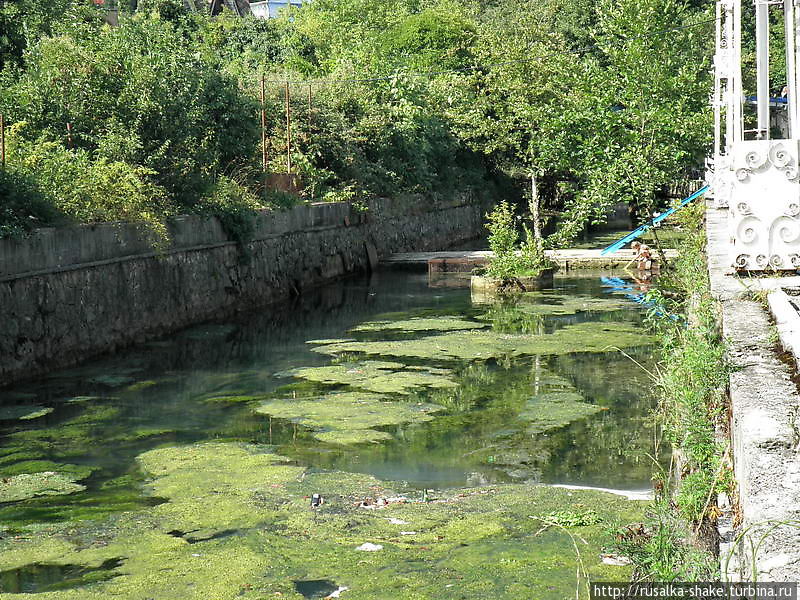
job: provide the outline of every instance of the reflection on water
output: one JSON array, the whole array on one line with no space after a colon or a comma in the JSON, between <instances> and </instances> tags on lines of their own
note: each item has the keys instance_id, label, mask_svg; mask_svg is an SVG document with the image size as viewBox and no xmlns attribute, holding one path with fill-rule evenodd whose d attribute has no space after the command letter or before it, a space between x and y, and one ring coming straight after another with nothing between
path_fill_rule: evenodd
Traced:
<instances>
[{"instance_id":1,"label":"reflection on water","mask_svg":"<svg viewBox=\"0 0 800 600\"><path fill-rule=\"evenodd\" d=\"M556 291L539 299L542 307L566 296L586 299L615 298L620 304L603 311L512 309L487 315L487 307L472 306L468 289L427 287L427 274L382 272L368 278L347 280L293 301L218 323L206 324L74 369L56 372L45 379L0 392L1 406L31 406L53 408L30 420L0 420L0 477L79 467L86 470L85 491L63 496L35 495L26 500L0 506L0 520L9 523L88 518L159 502L141 493L142 480L135 467L135 456L151 448L207 440L242 440L275 445L276 451L310 467L369 473L385 479L404 481L413 489L513 481L537 481L632 489L648 488L652 466L645 454L653 452L653 430L646 418L654 405L646 373L618 351L510 357L480 361L418 362L445 369L458 387L416 392L400 401L435 403L445 408L431 421L376 427L389 438L379 443L345 446L320 441L309 427L256 413L253 397L290 398L342 387L293 381L285 372L295 368L331 365L332 357L312 351L308 340L349 338L368 339L414 339L432 332L347 332L366 321L442 315L477 321L498 332L548 334L583 322L641 322L641 307L603 287L599 277L556 279ZM584 412L552 416L552 424L530 410L556 398L559 410L576 407ZM645 346L626 351L633 359L647 366L651 349Z\"/></svg>"}]
</instances>

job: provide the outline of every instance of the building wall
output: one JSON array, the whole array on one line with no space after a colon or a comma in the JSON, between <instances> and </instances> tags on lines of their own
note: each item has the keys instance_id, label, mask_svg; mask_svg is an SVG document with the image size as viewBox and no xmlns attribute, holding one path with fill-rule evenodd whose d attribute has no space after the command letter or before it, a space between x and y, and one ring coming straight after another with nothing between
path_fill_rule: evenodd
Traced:
<instances>
[{"instance_id":1,"label":"building wall","mask_svg":"<svg viewBox=\"0 0 800 600\"><path fill-rule=\"evenodd\" d=\"M292 6L302 6L302 0L266 0L261 2L250 2L250 9L252 14L258 18L268 19L278 17L281 10L285 8L290 2Z\"/></svg>"}]
</instances>

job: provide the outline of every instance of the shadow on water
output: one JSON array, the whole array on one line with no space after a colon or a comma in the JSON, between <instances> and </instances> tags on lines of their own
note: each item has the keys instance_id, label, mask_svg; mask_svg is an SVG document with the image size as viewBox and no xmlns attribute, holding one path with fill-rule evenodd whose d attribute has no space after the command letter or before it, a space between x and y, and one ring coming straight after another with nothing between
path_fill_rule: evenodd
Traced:
<instances>
[{"instance_id":1,"label":"shadow on water","mask_svg":"<svg viewBox=\"0 0 800 600\"><path fill-rule=\"evenodd\" d=\"M340 588L336 584L328 580L310 580L306 581L295 581L295 590L306 598L311 599L321 599L327 597Z\"/></svg>"},{"instance_id":2,"label":"shadow on water","mask_svg":"<svg viewBox=\"0 0 800 600\"><path fill-rule=\"evenodd\" d=\"M472 306L468 289L428 288L426 274L381 271L370 278L358 278L336 283L292 301L221 322L204 324L76 368L52 373L50 377L0 392L0 406L15 408L10 414L35 416L27 420L0 420L0 477L81 467L89 473L80 481L86 490L66 495L37 495L0 506L0 521L10 524L90 518L158 503L141 491L144 481L136 466L136 456L150 449L207 440L234 440L271 444L281 453L311 467L369 473L385 479L404 481L413 489L515 481L537 481L632 489L648 487L653 465L644 457L653 451L653 430L647 418L653 407L647 375L629 359L614 350L472 361L451 361L445 365L458 385L458 392L418 391L398 402L437 402L444 410L429 422L376 427L388 438L383 443L343 446L319 441L312 430L290 421L256 414L253 410L264 398L329 391L336 386L311 386L292 392L287 369L331 365L331 357L311 351L309 340L351 338L351 328L370 320L444 315L470 320L486 319L487 307ZM545 380L557 380L557 390L568 389L599 409L592 414L545 430L533 428L524 413L533 392ZM577 324L597 321L641 323L641 308L621 298L618 310L549 314L534 321L542 335ZM557 294L593 299L609 297L598 278L557 279ZM628 352L646 366L652 349L642 346ZM383 338L411 339L436 332L400 332ZM494 327L519 327L518 314Z\"/></svg>"},{"instance_id":3,"label":"shadow on water","mask_svg":"<svg viewBox=\"0 0 800 600\"><path fill-rule=\"evenodd\" d=\"M16 569L0 572L0 592L12 594L21 593L38 593L62 590L80 587L92 583L111 579L117 575L113 570L122 565L122 559L111 559L102 563L99 567L93 568L76 565L66 565L32 564Z\"/></svg>"}]
</instances>

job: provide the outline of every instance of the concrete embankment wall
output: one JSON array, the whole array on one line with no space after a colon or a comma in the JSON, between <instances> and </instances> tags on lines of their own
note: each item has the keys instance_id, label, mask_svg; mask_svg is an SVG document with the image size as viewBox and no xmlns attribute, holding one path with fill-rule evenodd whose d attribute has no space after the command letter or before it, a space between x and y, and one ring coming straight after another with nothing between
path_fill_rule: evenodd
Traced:
<instances>
[{"instance_id":1,"label":"concrete embankment wall","mask_svg":"<svg viewBox=\"0 0 800 600\"><path fill-rule=\"evenodd\" d=\"M800 278L740 278L732 273L729 251L728 212L709 207L706 213L709 270L713 295L718 302L728 359L733 369L729 383L731 449L736 486L733 513L722 521L720 556L723 576L731 580L800 582L800 420L800 396L795 380L795 367L783 359L776 333L784 338L780 320L776 332L772 316L763 301L764 295L780 288L800 291Z\"/></svg>"},{"instance_id":2,"label":"concrete embankment wall","mask_svg":"<svg viewBox=\"0 0 800 600\"><path fill-rule=\"evenodd\" d=\"M74 364L91 356L163 334L197 322L264 305L346 274L369 268L369 247L381 255L404 251L441 249L482 234L486 203L465 196L454 201L434 203L425 198L374 201L364 213L345 203L303 205L285 212L264 212L258 216L253 239L243 247L231 242L217 219L185 215L171 224L171 246L157 254L134 224L107 224L40 230L25 240L0 240L0 385L57 367Z\"/></svg>"}]
</instances>

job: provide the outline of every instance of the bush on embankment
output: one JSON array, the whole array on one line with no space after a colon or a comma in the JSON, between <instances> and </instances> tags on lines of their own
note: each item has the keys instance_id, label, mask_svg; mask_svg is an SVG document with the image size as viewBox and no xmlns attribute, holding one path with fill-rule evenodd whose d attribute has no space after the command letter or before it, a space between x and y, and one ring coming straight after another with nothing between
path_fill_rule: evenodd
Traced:
<instances>
[{"instance_id":1,"label":"bush on embankment","mask_svg":"<svg viewBox=\"0 0 800 600\"><path fill-rule=\"evenodd\" d=\"M673 448L673 461L669 472L658 471L654 477L656 494L645 535L620 537L620 548L634 559L639 577L653 581L709 581L718 578L718 562L715 557L716 543L717 494L730 490L732 478L727 451L727 442L719 441L718 432L725 432L726 391L729 374L718 318L719 312L711 293L705 254L705 235L703 226L704 204L700 203L680 215L681 224L688 232L679 257L660 281L660 291L653 294L668 312L688 316L677 321L655 316L651 321L661 340L661 360L655 377L659 394L659 408L655 416L663 432L664 440Z\"/></svg>"}]
</instances>

